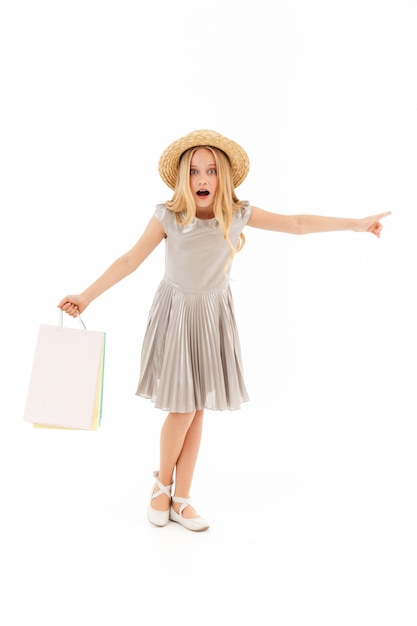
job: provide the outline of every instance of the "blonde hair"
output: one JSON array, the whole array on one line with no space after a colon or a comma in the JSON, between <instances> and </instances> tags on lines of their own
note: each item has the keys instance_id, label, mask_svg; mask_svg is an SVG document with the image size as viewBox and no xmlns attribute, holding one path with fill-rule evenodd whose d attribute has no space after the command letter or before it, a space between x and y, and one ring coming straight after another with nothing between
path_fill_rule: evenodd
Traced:
<instances>
[{"instance_id":1,"label":"blonde hair","mask_svg":"<svg viewBox=\"0 0 417 626\"><path fill-rule=\"evenodd\" d=\"M230 254L225 267L225 272L232 262L236 253L242 249L245 243L245 235L241 232L235 249L229 238L229 233L233 215L238 212L243 203L237 197L232 182L232 175L230 162L226 154L219 149L209 146L199 146L185 150L180 159L174 193L171 200L166 202L166 206L176 214L177 223L182 226L189 224L196 217L196 206L194 198L191 192L189 181L191 161L194 154L198 149L205 148L212 152L215 160L217 173L217 189L213 209L214 215L221 227L225 241L230 249Z\"/></svg>"}]
</instances>

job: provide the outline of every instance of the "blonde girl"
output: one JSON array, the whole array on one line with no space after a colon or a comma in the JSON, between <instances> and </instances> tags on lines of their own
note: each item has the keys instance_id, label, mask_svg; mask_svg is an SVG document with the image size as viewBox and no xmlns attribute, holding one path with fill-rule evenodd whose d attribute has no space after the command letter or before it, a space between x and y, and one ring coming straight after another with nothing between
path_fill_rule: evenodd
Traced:
<instances>
[{"instance_id":1,"label":"blonde girl","mask_svg":"<svg viewBox=\"0 0 417 626\"><path fill-rule=\"evenodd\" d=\"M64 312L74 317L83 312L94 299L137 269L161 242L165 240L165 273L158 287L150 310L142 347L139 384L136 393L151 400L158 409L168 412L161 430L159 469L154 472L154 482L148 503L147 517L152 524L162 527L173 521L192 531L205 531L210 525L192 506L190 498L191 486L201 441L204 410L236 410L249 399L243 376L243 367L229 278L234 255L244 246L244 226L292 234L301 234L347 230L371 233L379 238L382 227L381 221L390 211L363 218L344 218L302 214L285 215L263 210L237 198L235 190L247 176L249 169L249 157L240 145L212 130L197 130L170 144L159 160L159 173L173 193L170 200L158 205L143 233L135 245L111 264L99 278L78 295L66 295L58 305Z\"/></svg>"}]
</instances>

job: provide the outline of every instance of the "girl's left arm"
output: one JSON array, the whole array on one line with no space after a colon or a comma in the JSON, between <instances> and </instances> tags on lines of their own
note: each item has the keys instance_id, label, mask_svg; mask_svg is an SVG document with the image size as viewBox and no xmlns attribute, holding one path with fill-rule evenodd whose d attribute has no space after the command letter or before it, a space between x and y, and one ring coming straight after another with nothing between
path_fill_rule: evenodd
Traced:
<instances>
[{"instance_id":1,"label":"girl's left arm","mask_svg":"<svg viewBox=\"0 0 417 626\"><path fill-rule=\"evenodd\" d=\"M357 232L368 232L373 234L379 238L383 227L380 220L385 217L391 214L391 211L380 213L375 215L362 218L350 218L332 217L306 214L290 215L286 215L265 211L257 207L252 207L252 211L251 216L248 222L248 226L261 229L300 235L304 234L350 230Z\"/></svg>"}]
</instances>

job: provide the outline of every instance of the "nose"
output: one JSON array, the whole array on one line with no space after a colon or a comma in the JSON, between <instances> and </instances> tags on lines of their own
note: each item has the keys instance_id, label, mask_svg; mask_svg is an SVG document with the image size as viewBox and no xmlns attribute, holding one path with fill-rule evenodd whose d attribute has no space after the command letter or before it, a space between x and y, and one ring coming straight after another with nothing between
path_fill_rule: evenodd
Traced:
<instances>
[{"instance_id":1,"label":"nose","mask_svg":"<svg viewBox=\"0 0 417 626\"><path fill-rule=\"evenodd\" d=\"M199 185L205 185L207 184L205 178L204 180L203 178L199 180Z\"/></svg>"}]
</instances>

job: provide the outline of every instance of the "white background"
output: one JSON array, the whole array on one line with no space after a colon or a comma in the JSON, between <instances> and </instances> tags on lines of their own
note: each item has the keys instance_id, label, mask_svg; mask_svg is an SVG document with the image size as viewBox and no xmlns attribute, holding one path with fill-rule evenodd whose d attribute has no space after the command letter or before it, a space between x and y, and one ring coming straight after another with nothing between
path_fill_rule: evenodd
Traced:
<instances>
[{"instance_id":1,"label":"white background","mask_svg":"<svg viewBox=\"0 0 417 626\"><path fill-rule=\"evenodd\" d=\"M238 624L326 625L416 624L416 539L415 484L417 344L415 290L417 122L417 5L414 0L289 1L183 0L112 1L0 0L0 171L2 306L2 398L0 446L0 568L3 573L0 621L8 626L26 623L58 626L96 624ZM148 525L145 514L152 471L157 468L159 431L164 415L136 395L141 342L152 297L163 272L164 252L161 245L138 271L94 302L82 317L88 328L107 331L103 423L98 433L38 431L22 420L38 326L57 323L57 303L64 295L82 290L137 240L158 203L171 197L157 172L158 157L170 142L197 128L212 128L239 142L249 154L252 170L237 195L269 211L357 216L391 210L380 239L350 232L298 237L246 229L247 245L235 260L233 289L250 400L238 413L207 413L204 437L192 494L198 510L213 524L208 532L195 535L174 524L160 530Z\"/></svg>"}]
</instances>

